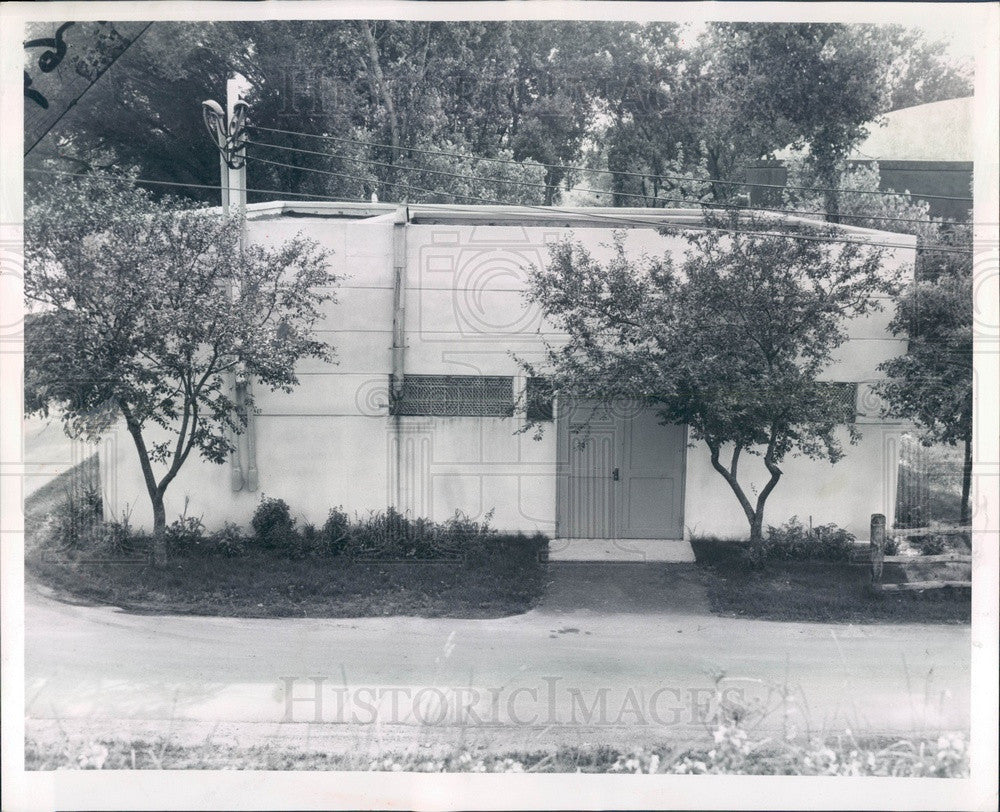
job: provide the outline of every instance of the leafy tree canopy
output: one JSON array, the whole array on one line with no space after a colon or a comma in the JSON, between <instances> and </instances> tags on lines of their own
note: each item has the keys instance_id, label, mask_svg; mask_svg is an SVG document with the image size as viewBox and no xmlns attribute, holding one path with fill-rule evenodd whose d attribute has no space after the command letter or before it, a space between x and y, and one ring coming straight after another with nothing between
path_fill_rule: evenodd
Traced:
<instances>
[{"instance_id":1,"label":"leafy tree canopy","mask_svg":"<svg viewBox=\"0 0 1000 812\"><path fill-rule=\"evenodd\" d=\"M710 24L697 37L673 23L332 21L156 22L29 157L29 166L54 165L73 172L112 165L136 167L141 177L170 182L212 185L218 183L218 159L201 122L200 101L224 96L226 76L235 71L247 77L254 123L274 129L350 139L336 142L255 130L251 155L292 166L250 162L249 187L334 197L426 200L475 195L519 202L553 202L580 178L568 167L583 164L589 151L595 166L618 174L596 178L618 205L670 205L669 197L729 199L733 186L673 183L662 174L740 180L743 165L789 143L809 141L822 165L845 153L875 117L909 100L928 101L971 93L967 73L947 60L943 47L904 27L825 24ZM475 163L454 167L454 173L480 176L483 182L439 174L415 180L416 167L438 168L420 148L452 149L484 158L510 157L528 166ZM213 190L180 189L195 199L213 200ZM265 143L308 150L312 155L258 146ZM51 35L50 24L37 24L28 36ZM277 195L251 193L251 199L272 199Z\"/></svg>"},{"instance_id":2,"label":"leafy tree canopy","mask_svg":"<svg viewBox=\"0 0 1000 812\"><path fill-rule=\"evenodd\" d=\"M28 413L56 410L71 436L97 437L115 421L122 420L134 441L153 508L157 536L165 525L163 495L192 451L213 462L224 462L245 423L246 414L237 412L232 395L234 375L286 393L297 386L296 363L308 357L332 360L332 350L312 332L337 280L329 272L326 252L299 237L273 248L239 245L240 222L222 218L216 210L192 209L174 199L153 200L148 193L104 176L61 186L54 194L34 201L26 213L25 256L25 292L34 314L25 327L25 402Z\"/></svg>"}]
</instances>

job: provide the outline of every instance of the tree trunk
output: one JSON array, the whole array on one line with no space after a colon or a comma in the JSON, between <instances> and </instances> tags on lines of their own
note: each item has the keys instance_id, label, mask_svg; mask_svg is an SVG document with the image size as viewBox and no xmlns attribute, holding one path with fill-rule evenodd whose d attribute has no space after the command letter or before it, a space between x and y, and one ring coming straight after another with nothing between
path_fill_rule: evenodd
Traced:
<instances>
[{"instance_id":1,"label":"tree trunk","mask_svg":"<svg viewBox=\"0 0 1000 812\"><path fill-rule=\"evenodd\" d=\"M371 27L367 21L361 21L360 26L367 48L369 56L373 90L381 99L385 108L390 131L392 150L388 163L392 164L387 173L388 184L395 186L397 174L396 165L400 157L401 136L398 117L391 89L387 83L381 66L379 50ZM397 194L396 200L402 199L403 194Z\"/></svg>"},{"instance_id":2,"label":"tree trunk","mask_svg":"<svg viewBox=\"0 0 1000 812\"><path fill-rule=\"evenodd\" d=\"M831 223L840 223L840 193L837 183L839 179L836 164L824 159L821 165L818 174L821 186L826 188L823 194L825 214L825 219Z\"/></svg>"},{"instance_id":3,"label":"tree trunk","mask_svg":"<svg viewBox=\"0 0 1000 812\"><path fill-rule=\"evenodd\" d=\"M148 494L153 508L153 537L150 553L150 563L157 567L165 564L167 557L165 533L166 523L163 495L167 482L157 484L150 462L149 455L139 422L133 417L127 404L120 403L119 407L125 417L127 427L134 441Z\"/></svg>"},{"instance_id":4,"label":"tree trunk","mask_svg":"<svg viewBox=\"0 0 1000 812\"><path fill-rule=\"evenodd\" d=\"M544 205L549 206L553 205L557 189L560 182L559 174L559 170L550 167L546 169L544 197Z\"/></svg>"},{"instance_id":5,"label":"tree trunk","mask_svg":"<svg viewBox=\"0 0 1000 812\"><path fill-rule=\"evenodd\" d=\"M824 193L825 197L826 220L831 223L841 223L839 200L839 192L831 189Z\"/></svg>"},{"instance_id":6,"label":"tree trunk","mask_svg":"<svg viewBox=\"0 0 1000 812\"><path fill-rule=\"evenodd\" d=\"M711 453L711 463L727 482L736 496L750 525L750 537L751 557L758 564L763 563L763 520L766 501L780 479L782 472L774 460L775 435L772 427L772 434L764 460L771 477L759 494L755 506L750 502L738 480L738 466L741 449L735 448L728 469L720 462L720 445L706 441Z\"/></svg>"},{"instance_id":7,"label":"tree trunk","mask_svg":"<svg viewBox=\"0 0 1000 812\"><path fill-rule=\"evenodd\" d=\"M964 454L962 480L962 490L961 501L960 524L965 525L971 524L972 517L971 512L971 487L973 462L972 447L972 436L966 438L964 445Z\"/></svg>"},{"instance_id":8,"label":"tree trunk","mask_svg":"<svg viewBox=\"0 0 1000 812\"><path fill-rule=\"evenodd\" d=\"M150 494L153 510L153 535L150 553L150 563L155 566L164 566L167 561L166 534L166 519L163 495L158 491Z\"/></svg>"}]
</instances>

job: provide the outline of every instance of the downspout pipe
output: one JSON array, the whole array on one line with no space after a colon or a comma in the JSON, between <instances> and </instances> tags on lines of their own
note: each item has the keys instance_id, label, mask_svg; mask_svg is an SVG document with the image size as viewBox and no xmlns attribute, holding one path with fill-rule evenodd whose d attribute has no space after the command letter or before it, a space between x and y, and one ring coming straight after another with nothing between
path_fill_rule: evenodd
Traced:
<instances>
[{"instance_id":1,"label":"downspout pipe","mask_svg":"<svg viewBox=\"0 0 1000 812\"><path fill-rule=\"evenodd\" d=\"M391 383L390 402L393 417L394 463L394 480L391 484L395 509L404 513L402 416L398 407L402 395L405 370L405 353L406 343L405 320L406 280L406 230L409 218L408 207L404 205L397 208L393 222L392 235L393 265L393 317L391 359Z\"/></svg>"}]
</instances>

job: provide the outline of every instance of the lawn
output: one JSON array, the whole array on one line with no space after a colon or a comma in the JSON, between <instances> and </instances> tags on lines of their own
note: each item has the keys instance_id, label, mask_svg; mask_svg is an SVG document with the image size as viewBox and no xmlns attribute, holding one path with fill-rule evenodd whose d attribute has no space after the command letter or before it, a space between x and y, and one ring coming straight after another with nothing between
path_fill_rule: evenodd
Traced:
<instances>
[{"instance_id":1,"label":"lawn","mask_svg":"<svg viewBox=\"0 0 1000 812\"><path fill-rule=\"evenodd\" d=\"M741 556L743 543L713 539L692 539L697 564L704 574L712 612L718 615L770 620L864 623L969 623L971 618L971 590L942 589L903 593L875 593L870 588L870 571L867 564L844 561L769 561L760 569L750 569ZM882 579L887 582L903 580L898 564L886 564Z\"/></svg>"},{"instance_id":2,"label":"lawn","mask_svg":"<svg viewBox=\"0 0 1000 812\"><path fill-rule=\"evenodd\" d=\"M545 564L497 561L468 564L462 561L378 563L323 557L292 559L261 553L232 558L209 556L172 556L167 566L155 569L142 561L94 560L84 556L34 556L27 561L27 573L63 599L116 606L135 612L209 615L231 617L365 617L402 615L432 617L482 618L503 617L528 611L541 597L545 583Z\"/></svg>"}]
</instances>

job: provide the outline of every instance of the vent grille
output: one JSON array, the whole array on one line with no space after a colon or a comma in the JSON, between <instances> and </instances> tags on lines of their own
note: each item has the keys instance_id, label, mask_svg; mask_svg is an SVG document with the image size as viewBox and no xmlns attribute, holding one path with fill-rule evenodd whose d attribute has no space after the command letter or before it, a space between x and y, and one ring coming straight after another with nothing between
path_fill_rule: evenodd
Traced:
<instances>
[{"instance_id":1,"label":"vent grille","mask_svg":"<svg viewBox=\"0 0 1000 812\"><path fill-rule=\"evenodd\" d=\"M824 382L823 385L828 388L837 398L841 411L841 417L840 422L845 423L851 423L855 422L857 415L857 408L858 386L856 383L843 382Z\"/></svg>"},{"instance_id":2,"label":"vent grille","mask_svg":"<svg viewBox=\"0 0 1000 812\"><path fill-rule=\"evenodd\" d=\"M509 376L490 376L404 375L401 392L390 407L390 414L405 416L482 417L510 416L514 410L513 378Z\"/></svg>"}]
</instances>

